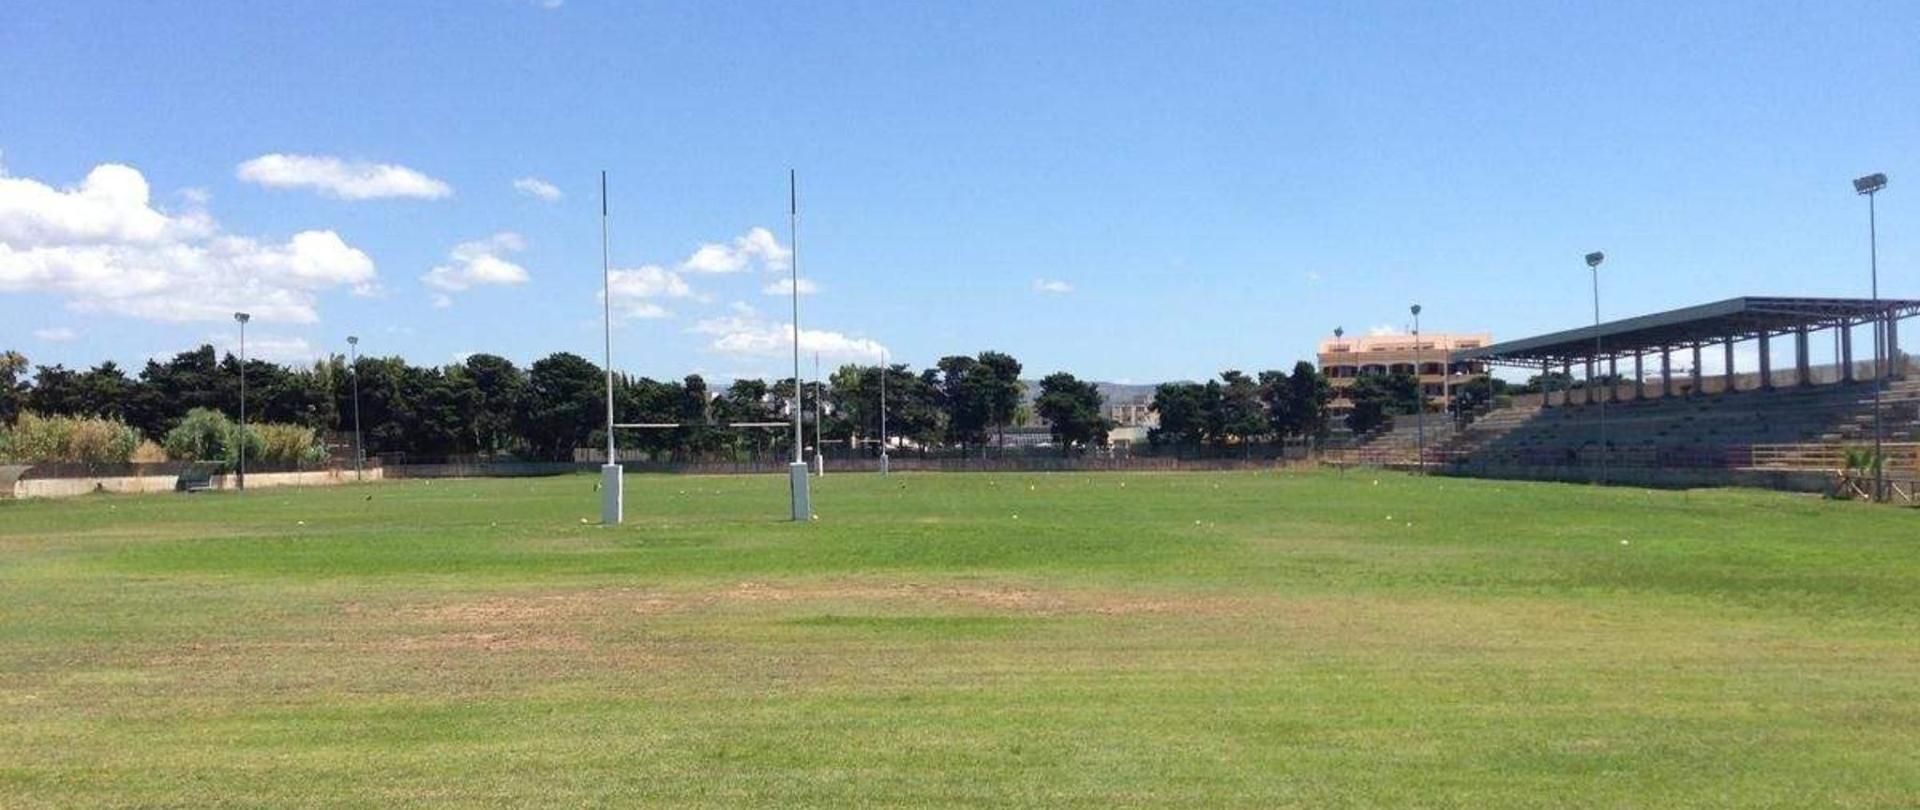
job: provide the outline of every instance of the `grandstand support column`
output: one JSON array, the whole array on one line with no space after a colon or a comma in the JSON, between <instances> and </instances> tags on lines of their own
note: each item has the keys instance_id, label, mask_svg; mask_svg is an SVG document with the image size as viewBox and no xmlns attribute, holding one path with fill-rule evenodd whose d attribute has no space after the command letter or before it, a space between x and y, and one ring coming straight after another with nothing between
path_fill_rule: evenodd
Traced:
<instances>
[{"instance_id":1,"label":"grandstand support column","mask_svg":"<svg viewBox=\"0 0 1920 810\"><path fill-rule=\"evenodd\" d=\"M1795 341L1796 362L1795 367L1795 385L1803 387L1809 385L1811 381L1811 373L1808 329L1804 324L1796 328Z\"/></svg>"},{"instance_id":2,"label":"grandstand support column","mask_svg":"<svg viewBox=\"0 0 1920 810\"><path fill-rule=\"evenodd\" d=\"M1551 407L1550 397L1551 391L1551 365L1550 361L1542 360L1541 387L1541 407L1544 409Z\"/></svg>"},{"instance_id":3,"label":"grandstand support column","mask_svg":"<svg viewBox=\"0 0 1920 810\"><path fill-rule=\"evenodd\" d=\"M1661 345L1661 400L1674 395L1674 347L1670 345Z\"/></svg>"},{"instance_id":4,"label":"grandstand support column","mask_svg":"<svg viewBox=\"0 0 1920 810\"><path fill-rule=\"evenodd\" d=\"M1697 342L1692 345L1692 367L1690 373L1692 387L1688 396L1695 396L1701 394L1703 378L1702 357L1702 351L1701 344ZM1731 345L1729 341L1728 356L1729 360L1728 365L1731 369Z\"/></svg>"},{"instance_id":5,"label":"grandstand support column","mask_svg":"<svg viewBox=\"0 0 1920 810\"><path fill-rule=\"evenodd\" d=\"M1646 398L1643 363L1644 359L1644 352L1635 351L1634 360L1634 371L1635 377L1634 400L1642 400Z\"/></svg>"},{"instance_id":6,"label":"grandstand support column","mask_svg":"<svg viewBox=\"0 0 1920 810\"><path fill-rule=\"evenodd\" d=\"M1617 367L1617 356L1609 356L1608 361L1607 387L1604 397L1607 402L1619 402L1617 383L1618 372Z\"/></svg>"},{"instance_id":7,"label":"grandstand support column","mask_svg":"<svg viewBox=\"0 0 1920 810\"><path fill-rule=\"evenodd\" d=\"M1596 374L1596 359L1589 357L1584 362L1585 383L1584 392L1584 404L1593 404L1597 401L1595 386L1598 381Z\"/></svg>"},{"instance_id":8,"label":"grandstand support column","mask_svg":"<svg viewBox=\"0 0 1920 810\"><path fill-rule=\"evenodd\" d=\"M1841 381L1851 383L1856 381L1852 347L1852 333L1853 323L1845 322L1837 327L1842 367L1841 374Z\"/></svg>"},{"instance_id":9,"label":"grandstand support column","mask_svg":"<svg viewBox=\"0 0 1920 810\"><path fill-rule=\"evenodd\" d=\"M1661 399L1673 397L1671 358L1671 346L1662 346L1660 355L1661 359Z\"/></svg>"},{"instance_id":10,"label":"grandstand support column","mask_svg":"<svg viewBox=\"0 0 1920 810\"><path fill-rule=\"evenodd\" d=\"M1899 358L1899 345L1897 329L1898 317L1890 313L1886 318L1885 330L1887 349L1885 354L1887 371L1888 376L1894 378L1904 377Z\"/></svg>"},{"instance_id":11,"label":"grandstand support column","mask_svg":"<svg viewBox=\"0 0 1920 810\"><path fill-rule=\"evenodd\" d=\"M1771 359L1771 336L1763 330L1758 338L1759 358L1760 386L1761 390L1773 390L1773 386Z\"/></svg>"},{"instance_id":12,"label":"grandstand support column","mask_svg":"<svg viewBox=\"0 0 1920 810\"><path fill-rule=\"evenodd\" d=\"M1734 349L1734 340L1730 339L1724 343L1724 369L1723 373L1724 385L1723 393L1732 393L1737 390L1736 379L1736 369Z\"/></svg>"},{"instance_id":13,"label":"grandstand support column","mask_svg":"<svg viewBox=\"0 0 1920 810\"><path fill-rule=\"evenodd\" d=\"M1562 405L1572 406L1572 384L1571 363L1570 359L1562 362L1562 373L1567 385L1563 392Z\"/></svg>"}]
</instances>

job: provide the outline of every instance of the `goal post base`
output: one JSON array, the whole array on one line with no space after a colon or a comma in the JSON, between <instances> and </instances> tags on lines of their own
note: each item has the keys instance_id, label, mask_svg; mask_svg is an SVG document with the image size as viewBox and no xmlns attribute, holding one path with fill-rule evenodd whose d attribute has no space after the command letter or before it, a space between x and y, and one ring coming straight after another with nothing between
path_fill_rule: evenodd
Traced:
<instances>
[{"instance_id":1,"label":"goal post base","mask_svg":"<svg viewBox=\"0 0 1920 810\"><path fill-rule=\"evenodd\" d=\"M618 464L609 463L601 466L601 490L602 494L601 521L602 525L617 525L623 523L624 507L624 494L623 467Z\"/></svg>"},{"instance_id":2,"label":"goal post base","mask_svg":"<svg viewBox=\"0 0 1920 810\"><path fill-rule=\"evenodd\" d=\"M790 487L792 506L792 520L805 523L811 519L812 513L810 502L810 476L809 465L804 462L793 462L789 467Z\"/></svg>"}]
</instances>

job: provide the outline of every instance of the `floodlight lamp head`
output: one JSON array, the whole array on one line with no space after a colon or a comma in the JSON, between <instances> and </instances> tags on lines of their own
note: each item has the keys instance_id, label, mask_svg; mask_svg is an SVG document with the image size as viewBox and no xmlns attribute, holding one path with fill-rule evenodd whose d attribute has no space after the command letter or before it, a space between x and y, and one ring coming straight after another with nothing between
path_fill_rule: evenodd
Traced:
<instances>
[{"instance_id":1,"label":"floodlight lamp head","mask_svg":"<svg viewBox=\"0 0 1920 810\"><path fill-rule=\"evenodd\" d=\"M1605 257L1604 252L1597 251L1586 254L1585 261L1588 267L1592 268L1596 268L1604 261Z\"/></svg>"},{"instance_id":2,"label":"floodlight lamp head","mask_svg":"<svg viewBox=\"0 0 1920 810\"><path fill-rule=\"evenodd\" d=\"M1870 195L1882 189L1887 185L1888 179L1884 173L1876 173L1858 178L1852 181L1857 194Z\"/></svg>"},{"instance_id":3,"label":"floodlight lamp head","mask_svg":"<svg viewBox=\"0 0 1920 810\"><path fill-rule=\"evenodd\" d=\"M356 345L359 341L358 336L348 336L347 341L350 345Z\"/></svg>"},{"instance_id":4,"label":"floodlight lamp head","mask_svg":"<svg viewBox=\"0 0 1920 810\"><path fill-rule=\"evenodd\" d=\"M1421 313L1422 307L1418 304L1413 304L1410 309L1412 315L1417 316Z\"/></svg>"},{"instance_id":5,"label":"floodlight lamp head","mask_svg":"<svg viewBox=\"0 0 1920 810\"><path fill-rule=\"evenodd\" d=\"M1333 333L1337 339L1344 337L1344 327L1336 327L1333 331Z\"/></svg>"},{"instance_id":6,"label":"floodlight lamp head","mask_svg":"<svg viewBox=\"0 0 1920 810\"><path fill-rule=\"evenodd\" d=\"M243 324L247 323L250 319L250 314L243 312L236 312L233 316L236 321Z\"/></svg>"}]
</instances>

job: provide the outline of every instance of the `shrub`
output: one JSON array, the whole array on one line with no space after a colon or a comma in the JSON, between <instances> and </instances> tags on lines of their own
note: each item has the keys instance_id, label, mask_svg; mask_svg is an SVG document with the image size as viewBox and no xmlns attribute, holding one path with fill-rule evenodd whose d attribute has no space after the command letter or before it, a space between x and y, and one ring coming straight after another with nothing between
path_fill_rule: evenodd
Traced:
<instances>
[{"instance_id":1,"label":"shrub","mask_svg":"<svg viewBox=\"0 0 1920 810\"><path fill-rule=\"evenodd\" d=\"M12 427L0 431L0 456L24 462L124 463L128 461L141 441L138 431L116 420L89 417L47 416L23 411Z\"/></svg>"},{"instance_id":2,"label":"shrub","mask_svg":"<svg viewBox=\"0 0 1920 810\"><path fill-rule=\"evenodd\" d=\"M167 455L175 461L208 461L225 459L235 431L235 424L219 411L203 408L195 408L187 413L178 425L166 434L163 443Z\"/></svg>"},{"instance_id":3,"label":"shrub","mask_svg":"<svg viewBox=\"0 0 1920 810\"><path fill-rule=\"evenodd\" d=\"M260 441L259 458L265 461L290 463L316 463L326 461L328 453L318 433L313 429L294 424L268 423L249 427L249 431L256 433Z\"/></svg>"},{"instance_id":4,"label":"shrub","mask_svg":"<svg viewBox=\"0 0 1920 810\"><path fill-rule=\"evenodd\" d=\"M221 461L231 468L238 462L238 425L222 413L209 409L194 409L165 437L165 451L173 459L179 461ZM289 424L248 424L245 434L246 457L251 461L267 463L318 463L329 456L317 432L304 426Z\"/></svg>"}]
</instances>

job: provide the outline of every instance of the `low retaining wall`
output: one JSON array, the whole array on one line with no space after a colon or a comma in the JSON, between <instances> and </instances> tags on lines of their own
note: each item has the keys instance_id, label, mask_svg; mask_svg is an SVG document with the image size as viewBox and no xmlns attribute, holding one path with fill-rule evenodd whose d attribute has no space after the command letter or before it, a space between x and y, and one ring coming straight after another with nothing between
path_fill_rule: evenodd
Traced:
<instances>
[{"instance_id":1,"label":"low retaining wall","mask_svg":"<svg viewBox=\"0 0 1920 810\"><path fill-rule=\"evenodd\" d=\"M98 492L121 493L173 492L178 475L109 475L53 478L23 478L13 483L12 498L70 497ZM356 480L354 471L347 469L285 472L248 473L246 481L249 489L289 486L314 486L352 483ZM210 482L212 488L221 490L234 489L237 484L237 475L214 475ZM364 480L377 481L384 477L380 467L365 469Z\"/></svg>"}]
</instances>

